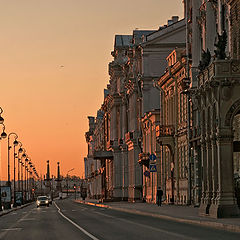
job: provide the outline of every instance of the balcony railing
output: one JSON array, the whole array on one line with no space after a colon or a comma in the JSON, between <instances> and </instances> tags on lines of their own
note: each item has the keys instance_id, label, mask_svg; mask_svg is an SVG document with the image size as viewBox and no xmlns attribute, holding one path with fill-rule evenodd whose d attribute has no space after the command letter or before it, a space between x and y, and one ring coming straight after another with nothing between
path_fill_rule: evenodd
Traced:
<instances>
[{"instance_id":1,"label":"balcony railing","mask_svg":"<svg viewBox=\"0 0 240 240\"><path fill-rule=\"evenodd\" d=\"M133 132L129 132L125 134L125 141L127 142L132 140L133 138Z\"/></svg>"},{"instance_id":2,"label":"balcony railing","mask_svg":"<svg viewBox=\"0 0 240 240\"><path fill-rule=\"evenodd\" d=\"M156 137L163 137L174 136L175 132L175 129L173 125L160 125L156 127Z\"/></svg>"},{"instance_id":3,"label":"balcony railing","mask_svg":"<svg viewBox=\"0 0 240 240\"><path fill-rule=\"evenodd\" d=\"M112 147L113 145L113 140L109 140L106 145L106 149L108 149Z\"/></svg>"},{"instance_id":4,"label":"balcony railing","mask_svg":"<svg viewBox=\"0 0 240 240\"><path fill-rule=\"evenodd\" d=\"M200 73L198 77L199 86L206 84L204 83L210 80L215 80L211 82L211 86L213 86L213 84L217 84L217 81L221 80L225 81L226 78L231 78L232 76L237 77L239 77L240 75L240 61L238 60L216 60L211 64L210 64L206 69L201 72Z\"/></svg>"}]
</instances>

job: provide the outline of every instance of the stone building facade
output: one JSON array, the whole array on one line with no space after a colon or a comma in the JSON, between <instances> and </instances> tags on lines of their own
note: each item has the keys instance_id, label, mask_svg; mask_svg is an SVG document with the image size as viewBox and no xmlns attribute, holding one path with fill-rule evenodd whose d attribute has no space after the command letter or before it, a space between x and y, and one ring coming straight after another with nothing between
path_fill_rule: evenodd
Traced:
<instances>
[{"instance_id":1,"label":"stone building facade","mask_svg":"<svg viewBox=\"0 0 240 240\"><path fill-rule=\"evenodd\" d=\"M189 200L188 186L189 184L189 171L188 154L189 148L188 133L187 104L188 98L184 91L189 84L186 80L186 64L185 49L177 48L167 57L168 69L164 75L158 80L158 85L162 90L162 105L163 109L160 124L157 128L157 140L162 147L162 159L165 173L163 181L165 181L165 187L163 184L164 193L166 196L166 202L178 204L187 204Z\"/></svg>"},{"instance_id":2,"label":"stone building facade","mask_svg":"<svg viewBox=\"0 0 240 240\"><path fill-rule=\"evenodd\" d=\"M231 217L239 214L240 190L240 77L240 2L236 0L184 0L185 19L180 21L175 16L164 26L155 31L147 30L134 30L132 35L116 35L112 55L114 60L109 63L109 71L110 79L101 108L96 118L89 118L89 131L85 134L88 145L88 155L85 160L86 178L89 183L89 196L106 200L124 200L133 201L142 200L154 203L156 199L156 190L159 186L163 189L165 202L171 204L192 204L196 206L200 205L199 214L215 217ZM149 170L150 154L156 154L157 172L151 174Z\"/></svg>"},{"instance_id":3,"label":"stone building facade","mask_svg":"<svg viewBox=\"0 0 240 240\"><path fill-rule=\"evenodd\" d=\"M178 48L185 47L185 38L186 34L185 29L185 23L183 19L179 21L176 15L169 20L167 25L160 27L159 30L147 36L145 42L141 43L140 47L141 51L141 72L138 73L140 86L141 86L140 90L139 101L141 105L142 127L141 131L143 140L142 143L142 151L139 156L139 163L143 165L143 181L144 187L143 198L148 202L156 202L156 191L158 187L165 189L165 182L162 178L164 169L162 167L162 156L160 153L160 146L156 141L156 127L160 124L160 113L163 107L163 103L160 99L160 94L163 90L157 86L156 82L164 73L168 65L166 58L171 53L173 49ZM148 173L149 169L149 162L145 164L147 156L151 155L153 153L156 157L155 163L157 167L157 173ZM154 143L151 147L150 143Z\"/></svg>"},{"instance_id":4,"label":"stone building facade","mask_svg":"<svg viewBox=\"0 0 240 240\"><path fill-rule=\"evenodd\" d=\"M235 216L239 214L237 203L234 179L235 166L234 159L234 135L233 130L238 133L237 124L233 128L233 119L236 119L239 109L239 100L237 94L239 90L239 63L237 50L239 41L238 36L238 31L232 24L240 25L237 19L238 1L212 1L198 0L196 1L185 1L186 15L189 30L188 35L189 40L188 49L192 57L191 61L193 67L190 71L189 76L193 86L189 90L192 103L192 132L196 129L200 129L196 136L190 140L193 148L192 157L196 163L201 163L201 170L194 173L201 181L200 191L201 195L199 214L203 215L207 214L213 217L224 217Z\"/></svg>"}]
</instances>

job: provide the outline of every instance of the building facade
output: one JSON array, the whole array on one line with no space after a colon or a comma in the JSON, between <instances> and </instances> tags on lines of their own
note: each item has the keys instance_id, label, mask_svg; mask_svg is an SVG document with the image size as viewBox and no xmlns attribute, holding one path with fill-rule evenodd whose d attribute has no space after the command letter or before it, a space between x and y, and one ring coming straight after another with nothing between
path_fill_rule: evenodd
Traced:
<instances>
[{"instance_id":1,"label":"building facade","mask_svg":"<svg viewBox=\"0 0 240 240\"><path fill-rule=\"evenodd\" d=\"M85 134L88 145L88 155L85 161L85 171L89 184L89 196L96 198L100 198L104 200L124 200L133 201L142 200L151 203L156 202L156 190L160 186L164 193L164 201L169 204L192 205L199 206L199 214L215 217L231 217L239 214L240 188L240 101L239 93L240 85L240 2L236 0L184 0L185 19L179 21L177 17L173 17L168 23L155 31L149 30L134 30L132 35L116 35L112 55L114 60L109 63L109 72L110 78L101 108L98 113L96 118L89 118L89 131ZM150 165L156 165L156 172L150 172ZM149 159L152 155L156 156L155 160Z\"/></svg>"}]
</instances>

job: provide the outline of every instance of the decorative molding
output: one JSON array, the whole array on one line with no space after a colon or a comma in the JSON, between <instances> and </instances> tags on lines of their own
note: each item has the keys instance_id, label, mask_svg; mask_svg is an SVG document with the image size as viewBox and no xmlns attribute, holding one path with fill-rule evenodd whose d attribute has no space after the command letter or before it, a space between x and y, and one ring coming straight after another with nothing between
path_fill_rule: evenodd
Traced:
<instances>
[{"instance_id":1,"label":"decorative molding","mask_svg":"<svg viewBox=\"0 0 240 240\"><path fill-rule=\"evenodd\" d=\"M233 117L240 108L240 99L238 99L238 100L234 102L234 103L230 108L227 113L225 119L225 126L231 126L231 122Z\"/></svg>"}]
</instances>

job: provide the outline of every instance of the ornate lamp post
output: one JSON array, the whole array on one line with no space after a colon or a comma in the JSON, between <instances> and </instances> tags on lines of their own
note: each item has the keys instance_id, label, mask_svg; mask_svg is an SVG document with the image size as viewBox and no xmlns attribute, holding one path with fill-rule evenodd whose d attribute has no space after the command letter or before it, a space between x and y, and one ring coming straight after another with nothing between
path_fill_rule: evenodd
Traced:
<instances>
[{"instance_id":1,"label":"ornate lamp post","mask_svg":"<svg viewBox=\"0 0 240 240\"><path fill-rule=\"evenodd\" d=\"M5 132L5 125L3 123L4 119L1 117L1 113L3 112L2 108L0 106L0 125L4 126L3 127L3 129L1 135L0 140L6 138L7 136L7 134ZM2 211L2 207L1 192L1 177L0 179L0 211ZM0 156L0 165L1 163L1 155ZM0 167L1 169L1 164ZM0 152L1 153L1 150Z\"/></svg>"},{"instance_id":2,"label":"ornate lamp post","mask_svg":"<svg viewBox=\"0 0 240 240\"><path fill-rule=\"evenodd\" d=\"M15 194L16 189L16 184L15 179L16 167L15 163L16 157L15 149L18 144L17 137L18 139L18 135L16 133L12 132L10 134L9 132L8 139L8 181L7 185L11 187L10 176L10 150L11 148L10 143L10 139L11 135L13 135L15 140L13 142L13 149L14 155L13 153L14 159L14 189L13 193L14 193L13 195L14 199L14 207L16 207L16 198Z\"/></svg>"},{"instance_id":3,"label":"ornate lamp post","mask_svg":"<svg viewBox=\"0 0 240 240\"><path fill-rule=\"evenodd\" d=\"M24 183L24 176L23 178L24 172L23 167L25 166L24 163L23 158L26 158L26 151L24 148L24 153L22 154L20 164L21 162L21 171L20 175L21 181L21 187L22 195L24 195L24 186L23 181Z\"/></svg>"},{"instance_id":4,"label":"ornate lamp post","mask_svg":"<svg viewBox=\"0 0 240 240\"><path fill-rule=\"evenodd\" d=\"M23 154L24 155L26 151L21 145L18 151L18 191L21 191L21 177L22 161L23 156L24 158ZM20 158L20 154L22 154L21 156ZM19 143L21 144L20 141Z\"/></svg>"},{"instance_id":5,"label":"ornate lamp post","mask_svg":"<svg viewBox=\"0 0 240 240\"><path fill-rule=\"evenodd\" d=\"M20 194L21 190L21 175L22 163L21 159L22 161L22 155L20 158L20 154L24 155L22 154L25 153L25 149L23 147L22 149L22 144L23 143L19 142L19 147L17 157L17 163L18 161L17 166L18 164L17 180L18 184L17 185L17 190L19 193L17 194ZM22 195L21 198L21 204L19 201L17 204L17 196L16 199L16 205L20 204L21 206L22 202ZM18 200L20 200L19 198Z\"/></svg>"},{"instance_id":6,"label":"ornate lamp post","mask_svg":"<svg viewBox=\"0 0 240 240\"><path fill-rule=\"evenodd\" d=\"M16 133L12 132L8 134L8 180L7 185L10 186L11 186L10 175L10 148L11 150L10 141L10 137L13 135L15 138L14 143L13 141L14 149L14 160L15 158L15 148L18 144L17 140L15 140L19 137L18 136Z\"/></svg>"},{"instance_id":7,"label":"ornate lamp post","mask_svg":"<svg viewBox=\"0 0 240 240\"><path fill-rule=\"evenodd\" d=\"M24 189L25 195L25 203L27 200L27 196L28 186L27 182L28 174L28 163L29 159L27 156L25 159L25 165L24 163L25 167L25 191Z\"/></svg>"},{"instance_id":8,"label":"ornate lamp post","mask_svg":"<svg viewBox=\"0 0 240 240\"><path fill-rule=\"evenodd\" d=\"M32 180L32 170L31 172L32 165L32 161L29 160L28 165L29 165L28 172L29 173L27 183L28 181L28 191L31 197L31 195L32 189L31 178ZM30 200L31 198L30 196Z\"/></svg>"}]
</instances>

